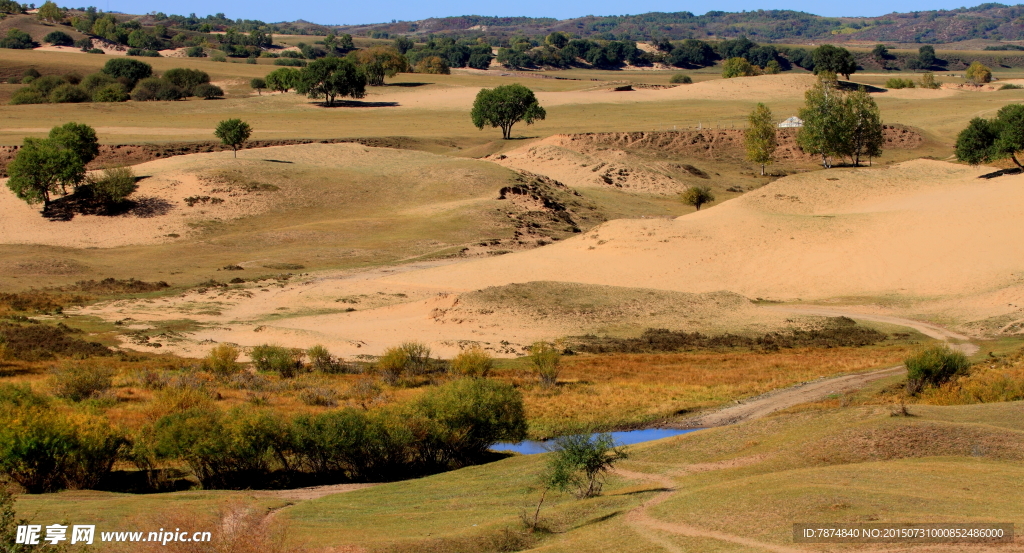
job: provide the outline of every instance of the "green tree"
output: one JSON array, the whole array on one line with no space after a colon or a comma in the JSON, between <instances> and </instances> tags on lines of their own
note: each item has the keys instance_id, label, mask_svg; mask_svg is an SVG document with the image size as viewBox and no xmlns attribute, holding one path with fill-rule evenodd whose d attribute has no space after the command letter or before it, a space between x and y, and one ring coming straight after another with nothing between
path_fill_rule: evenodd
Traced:
<instances>
[{"instance_id":1,"label":"green tree","mask_svg":"<svg viewBox=\"0 0 1024 553\"><path fill-rule=\"evenodd\" d=\"M854 165L858 166L862 157L872 158L881 155L884 142L883 126L878 106L862 85L858 90L848 95L846 100L847 106L846 112L850 118L847 124L849 131L849 154L852 158Z\"/></svg>"},{"instance_id":2,"label":"green tree","mask_svg":"<svg viewBox=\"0 0 1024 553\"><path fill-rule=\"evenodd\" d=\"M885 61L889 59L889 50L885 45L881 44L877 44L872 50L871 54L873 59L878 63L884 65Z\"/></svg>"},{"instance_id":3,"label":"green tree","mask_svg":"<svg viewBox=\"0 0 1024 553\"><path fill-rule=\"evenodd\" d=\"M509 139L512 126L519 121L525 121L528 126L537 120L545 120L546 112L539 104L533 92L528 88L520 84L501 85L493 89L481 89L475 99L471 114L472 123L481 130L486 124L493 128L501 128L503 139Z\"/></svg>"},{"instance_id":4,"label":"green tree","mask_svg":"<svg viewBox=\"0 0 1024 553\"><path fill-rule=\"evenodd\" d=\"M1017 152L1024 150L1024 104L1009 104L1000 109L994 119L988 120L981 118L974 118L965 129L958 134L955 153L959 160L975 165L1009 157L1019 169L1024 169L1016 155Z\"/></svg>"},{"instance_id":5,"label":"green tree","mask_svg":"<svg viewBox=\"0 0 1024 553\"><path fill-rule=\"evenodd\" d=\"M233 149L234 157L237 157L237 149L249 139L252 131L251 127L246 123L239 119L229 119L220 122L214 132L215 136L220 139L226 145L230 145Z\"/></svg>"},{"instance_id":6,"label":"green tree","mask_svg":"<svg viewBox=\"0 0 1024 553\"><path fill-rule=\"evenodd\" d=\"M385 77L394 77L398 72L408 71L408 65L404 56L392 47L373 47L354 52L354 58L366 76L367 83L372 86L383 86Z\"/></svg>"},{"instance_id":7,"label":"green tree","mask_svg":"<svg viewBox=\"0 0 1024 553\"><path fill-rule=\"evenodd\" d=\"M771 110L764 103L758 103L748 118L749 126L745 134L745 143L748 160L761 165L762 175L765 175L765 165L772 163L777 144L776 135L776 127Z\"/></svg>"},{"instance_id":8,"label":"green tree","mask_svg":"<svg viewBox=\"0 0 1024 553\"><path fill-rule=\"evenodd\" d=\"M44 21L54 23L59 23L63 18L63 11L54 2L47 0L38 10L37 17L40 21Z\"/></svg>"},{"instance_id":9,"label":"green tree","mask_svg":"<svg viewBox=\"0 0 1024 553\"><path fill-rule=\"evenodd\" d=\"M63 32L58 30L59 31L53 31L47 34L44 38L44 42L57 46L69 46L73 45L74 41L70 36Z\"/></svg>"},{"instance_id":10,"label":"green tree","mask_svg":"<svg viewBox=\"0 0 1024 553\"><path fill-rule=\"evenodd\" d=\"M0 48L17 49L31 49L35 46L30 35L19 29L12 28L7 31L6 37L0 41Z\"/></svg>"},{"instance_id":11,"label":"green tree","mask_svg":"<svg viewBox=\"0 0 1024 553\"><path fill-rule=\"evenodd\" d=\"M823 166L827 168L831 167L833 157L842 157L848 150L849 131L848 124L851 119L847 112L847 105L839 88L834 74L823 72L819 74L817 83L805 93L806 106L800 110L799 115L804 122L797 136L797 142L806 153L821 156Z\"/></svg>"},{"instance_id":12,"label":"green tree","mask_svg":"<svg viewBox=\"0 0 1024 553\"><path fill-rule=\"evenodd\" d=\"M844 48L826 44L815 49L813 53L814 73L819 74L825 72L844 76L847 80L857 69L857 64L853 54Z\"/></svg>"},{"instance_id":13,"label":"green tree","mask_svg":"<svg viewBox=\"0 0 1024 553\"><path fill-rule=\"evenodd\" d=\"M727 60L723 63L722 78L731 78L738 77L753 76L757 74L756 69L745 58L739 57L734 57Z\"/></svg>"},{"instance_id":14,"label":"green tree","mask_svg":"<svg viewBox=\"0 0 1024 553\"><path fill-rule=\"evenodd\" d=\"M406 36L399 36L394 39L393 46L400 54L404 55L410 50L414 48L414 42Z\"/></svg>"},{"instance_id":15,"label":"green tree","mask_svg":"<svg viewBox=\"0 0 1024 553\"><path fill-rule=\"evenodd\" d=\"M76 153L59 145L55 141L48 139L25 138L22 146L13 160L6 166L9 177L7 185L17 197L31 204L43 202L44 210L50 205L52 195L58 193L66 193L68 186L77 186L85 177L84 165Z\"/></svg>"},{"instance_id":16,"label":"green tree","mask_svg":"<svg viewBox=\"0 0 1024 553\"><path fill-rule=\"evenodd\" d=\"M695 207L698 212L704 204L710 203L715 201L715 196L709 186L692 186L681 194L681 199L684 203Z\"/></svg>"},{"instance_id":17,"label":"green tree","mask_svg":"<svg viewBox=\"0 0 1024 553\"><path fill-rule=\"evenodd\" d=\"M301 70L298 81L295 87L298 92L314 99L325 98L327 106L332 106L336 97L341 96L349 96L353 98L361 98L365 96L366 76L356 66L353 62L345 58L328 57L314 61Z\"/></svg>"},{"instance_id":18,"label":"green tree","mask_svg":"<svg viewBox=\"0 0 1024 553\"><path fill-rule=\"evenodd\" d=\"M210 82L210 76L204 71L185 68L173 68L163 73L162 78L170 82L181 89L185 93L190 96L196 95L195 92L196 87Z\"/></svg>"},{"instance_id":19,"label":"green tree","mask_svg":"<svg viewBox=\"0 0 1024 553\"><path fill-rule=\"evenodd\" d=\"M967 79L976 84L982 84L990 82L992 74L990 68L989 68L980 62L974 61L966 70L965 75Z\"/></svg>"},{"instance_id":20,"label":"green tree","mask_svg":"<svg viewBox=\"0 0 1024 553\"><path fill-rule=\"evenodd\" d=\"M266 80L267 87L273 90L283 93L295 87L299 79L300 71L292 68L283 67L273 71L267 75Z\"/></svg>"},{"instance_id":21,"label":"green tree","mask_svg":"<svg viewBox=\"0 0 1024 553\"><path fill-rule=\"evenodd\" d=\"M259 95L261 95L261 91L267 88L267 83L264 79L260 78L254 78L250 80L250 88L257 90Z\"/></svg>"},{"instance_id":22,"label":"green tree","mask_svg":"<svg viewBox=\"0 0 1024 553\"><path fill-rule=\"evenodd\" d=\"M547 471L544 479L547 488L570 493L581 499L600 495L605 475L620 461L628 458L628 453L624 447L616 445L610 433L603 433L595 435L581 432L555 438L553 448L547 462Z\"/></svg>"},{"instance_id":23,"label":"green tree","mask_svg":"<svg viewBox=\"0 0 1024 553\"><path fill-rule=\"evenodd\" d=\"M919 48L918 61L919 67L923 69L929 69L935 62L936 57L934 47L930 45L924 45Z\"/></svg>"},{"instance_id":24,"label":"green tree","mask_svg":"<svg viewBox=\"0 0 1024 553\"><path fill-rule=\"evenodd\" d=\"M152 76L152 66L144 62L126 57L119 57L108 60L101 71L115 78L122 78L128 80L128 86L133 87L137 82Z\"/></svg>"},{"instance_id":25,"label":"green tree","mask_svg":"<svg viewBox=\"0 0 1024 553\"><path fill-rule=\"evenodd\" d=\"M88 165L99 153L99 148L97 136L94 129L88 125L69 122L62 126L51 128L48 138L63 148L73 152L77 157L82 166Z\"/></svg>"}]
</instances>

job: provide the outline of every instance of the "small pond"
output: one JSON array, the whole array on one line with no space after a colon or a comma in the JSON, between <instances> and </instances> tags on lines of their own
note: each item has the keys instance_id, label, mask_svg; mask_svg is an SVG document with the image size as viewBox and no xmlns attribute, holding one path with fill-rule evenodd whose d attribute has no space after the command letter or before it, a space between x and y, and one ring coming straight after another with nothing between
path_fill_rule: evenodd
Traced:
<instances>
[{"instance_id":1,"label":"small pond","mask_svg":"<svg viewBox=\"0 0 1024 553\"><path fill-rule=\"evenodd\" d=\"M681 429L653 428L648 429L614 432L610 433L617 445L628 445L646 442L689 433L700 429ZM518 443L496 443L489 448L494 451L509 451L524 454L532 454L545 453L552 444L551 440L543 441L525 441Z\"/></svg>"}]
</instances>

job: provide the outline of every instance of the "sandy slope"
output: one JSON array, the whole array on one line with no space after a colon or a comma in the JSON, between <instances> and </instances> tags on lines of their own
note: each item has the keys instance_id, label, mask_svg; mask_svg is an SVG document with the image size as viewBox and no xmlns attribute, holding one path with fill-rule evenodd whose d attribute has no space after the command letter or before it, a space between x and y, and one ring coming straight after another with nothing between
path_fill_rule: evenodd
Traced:
<instances>
[{"instance_id":1,"label":"sandy slope","mask_svg":"<svg viewBox=\"0 0 1024 553\"><path fill-rule=\"evenodd\" d=\"M795 301L852 296L896 295L915 298L976 294L1021 283L1024 278L1024 245L1017 239L1024 210L1024 177L1014 176L985 180L975 178L987 170L919 159L888 168L823 171L788 177L742 197L676 220L620 220L607 223L574 240L522 254L393 277L390 283L464 290L531 280L549 280L632 286L692 292L729 290L746 296Z\"/></svg>"},{"instance_id":2,"label":"sandy slope","mask_svg":"<svg viewBox=\"0 0 1024 553\"><path fill-rule=\"evenodd\" d=\"M387 347L409 339L427 342L446 355L469 343L482 342L499 354L511 355L529 342L597 328L594 322L605 321L603 328L641 328L650 324L681 329L764 328L782 325L795 314L758 308L745 299L861 303L860 311L877 316L907 314L959 325L967 333L1020 332L1011 324L1024 318L1024 245L1018 238L1024 214L1024 176L977 179L987 169L919 159L888 168L836 169L787 177L741 197L674 220L615 220L577 237L535 250L472 261L433 263L359 273L329 274L279 287L263 284L253 289L194 292L154 304L127 302L91 307L84 312L112 319L131 317L139 321L190 318L208 326L189 336L164 342L170 350L200 355L213 341L252 345L269 342L301 348L322 342L338 355L376 354ZM508 285L550 280L520 290ZM562 282L599 286L568 289ZM660 315L656 306L677 306ZM552 303L549 312L537 306Z\"/></svg>"}]
</instances>

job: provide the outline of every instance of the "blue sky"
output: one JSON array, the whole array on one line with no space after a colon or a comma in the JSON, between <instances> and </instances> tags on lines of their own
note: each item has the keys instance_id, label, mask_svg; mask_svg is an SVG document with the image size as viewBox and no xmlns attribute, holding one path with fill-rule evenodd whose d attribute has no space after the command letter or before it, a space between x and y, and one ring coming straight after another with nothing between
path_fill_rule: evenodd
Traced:
<instances>
[{"instance_id":1,"label":"blue sky","mask_svg":"<svg viewBox=\"0 0 1024 553\"><path fill-rule=\"evenodd\" d=\"M214 1L186 0L94 0L100 9L134 13L157 11L186 15L193 12L201 16L221 12L232 18L258 19L268 22L290 21L301 19L323 24L352 24L385 22L393 19L408 20L471 14L486 15L548 17L563 19L588 15L622 15L624 6L632 14L659 11L665 12L684 11L701 14L709 10L734 11L765 9L793 9L826 16L874 16L894 12L957 8L966 5L961 2L945 0L902 0L898 1L866 0L851 2L825 2L805 0L724 0L716 3L651 0L628 2L604 0L519 0L512 2L486 2L463 0L439 2L417 2L406 0L387 0L344 2L316 2L218 0ZM77 7L73 0L57 0L59 4Z\"/></svg>"}]
</instances>

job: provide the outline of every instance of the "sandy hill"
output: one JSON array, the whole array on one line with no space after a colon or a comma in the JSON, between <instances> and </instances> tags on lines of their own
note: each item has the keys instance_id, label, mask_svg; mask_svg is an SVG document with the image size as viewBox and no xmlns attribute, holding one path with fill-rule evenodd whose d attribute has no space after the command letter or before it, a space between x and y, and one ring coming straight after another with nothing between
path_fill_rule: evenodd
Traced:
<instances>
[{"instance_id":1,"label":"sandy hill","mask_svg":"<svg viewBox=\"0 0 1024 553\"><path fill-rule=\"evenodd\" d=\"M187 336L163 339L169 350L201 356L213 341L249 346L267 342L303 348L320 342L339 355L374 354L405 340L423 340L442 355L450 355L469 343L480 343L500 354L513 354L531 341L587 332L629 334L650 326L709 331L760 331L802 323L783 312L762 308L751 299L856 304L856 310L930 319L980 334L1017 333L1024 327L1024 245L1016 238L1024 212L1024 176L978 179L987 169L919 159L885 168L835 169L787 177L737 198L676 219L621 219L608 222L567 240L534 250L468 261L450 260L366 272L332 273L281 286L258 284L250 289L194 291L154 304L127 302L91 307L84 312L115 320L131 316L140 326L186 317L205 327Z\"/></svg>"},{"instance_id":2,"label":"sandy hill","mask_svg":"<svg viewBox=\"0 0 1024 553\"><path fill-rule=\"evenodd\" d=\"M1024 210L1024 176L977 179L985 170L923 159L886 168L830 170L788 177L739 198L674 220L619 220L608 222L573 240L530 252L386 278L388 284L459 291L538 280L639 287L697 293L726 290L751 298L812 301L849 297L922 299L959 298L1012 288L1019 297L1024 290L1024 245L1017 239ZM1003 304L1002 311L1017 309L1018 301Z\"/></svg>"}]
</instances>

